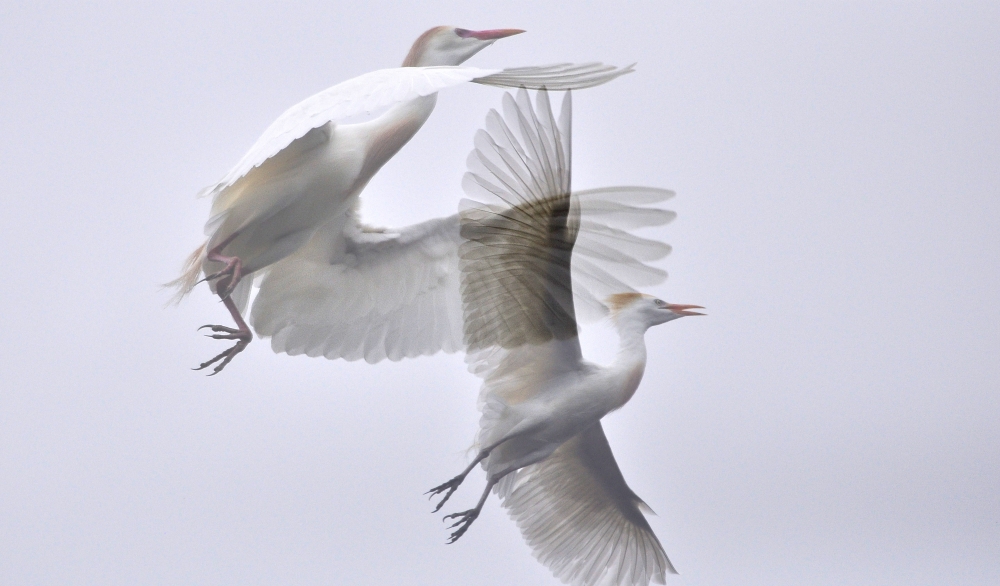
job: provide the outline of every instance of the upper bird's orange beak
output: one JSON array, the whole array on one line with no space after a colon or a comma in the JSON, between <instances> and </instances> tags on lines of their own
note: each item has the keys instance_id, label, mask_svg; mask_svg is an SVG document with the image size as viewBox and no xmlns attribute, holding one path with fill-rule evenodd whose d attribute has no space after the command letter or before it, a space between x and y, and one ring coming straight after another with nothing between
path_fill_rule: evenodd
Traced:
<instances>
[{"instance_id":1,"label":"upper bird's orange beak","mask_svg":"<svg viewBox=\"0 0 1000 586\"><path fill-rule=\"evenodd\" d=\"M472 37L481 40L494 40L511 36L525 32L524 30L518 29L490 29L492 30L474 31L467 31L460 36L467 37Z\"/></svg>"},{"instance_id":2,"label":"upper bird's orange beak","mask_svg":"<svg viewBox=\"0 0 1000 586\"><path fill-rule=\"evenodd\" d=\"M687 311L691 309L704 309L704 307L695 305L675 304L668 304L664 307L682 316L694 316L699 315L701 316L706 315L699 312Z\"/></svg>"}]
</instances>

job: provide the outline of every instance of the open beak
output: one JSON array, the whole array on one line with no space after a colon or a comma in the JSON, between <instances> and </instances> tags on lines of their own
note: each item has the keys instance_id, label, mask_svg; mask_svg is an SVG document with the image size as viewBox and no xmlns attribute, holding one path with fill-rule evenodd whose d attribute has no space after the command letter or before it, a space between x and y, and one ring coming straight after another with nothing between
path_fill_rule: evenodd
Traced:
<instances>
[{"instance_id":1,"label":"open beak","mask_svg":"<svg viewBox=\"0 0 1000 586\"><path fill-rule=\"evenodd\" d=\"M706 314L689 310L693 309L704 309L704 307L695 305L675 304L667 304L665 307L675 313L682 316L702 316Z\"/></svg>"},{"instance_id":2,"label":"open beak","mask_svg":"<svg viewBox=\"0 0 1000 586\"><path fill-rule=\"evenodd\" d=\"M511 36L525 32L524 30L518 29L490 29L492 30L474 31L467 31L460 36L476 38L483 41L494 40Z\"/></svg>"}]
</instances>

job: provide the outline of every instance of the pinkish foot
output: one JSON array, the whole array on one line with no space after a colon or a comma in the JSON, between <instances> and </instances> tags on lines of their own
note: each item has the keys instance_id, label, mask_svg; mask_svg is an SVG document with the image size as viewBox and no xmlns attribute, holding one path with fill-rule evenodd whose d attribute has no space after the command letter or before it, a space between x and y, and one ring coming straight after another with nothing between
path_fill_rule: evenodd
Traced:
<instances>
[{"instance_id":1,"label":"pinkish foot","mask_svg":"<svg viewBox=\"0 0 1000 586\"><path fill-rule=\"evenodd\" d=\"M215 279L220 279L215 290L222 299L228 298L242 277L242 261L237 257L227 257L214 253L209 255L210 260L224 262L225 266L219 271L203 278L202 281L211 281Z\"/></svg>"},{"instance_id":2,"label":"pinkish foot","mask_svg":"<svg viewBox=\"0 0 1000 586\"><path fill-rule=\"evenodd\" d=\"M230 348L214 357L208 361L202 363L192 370L202 370L218 362L210 376L217 374L223 370L236 355L243 351L252 340L252 334L248 328L235 328L219 325L206 325L197 329L210 328L214 333L206 336L214 339L237 340L236 344Z\"/></svg>"}]
</instances>

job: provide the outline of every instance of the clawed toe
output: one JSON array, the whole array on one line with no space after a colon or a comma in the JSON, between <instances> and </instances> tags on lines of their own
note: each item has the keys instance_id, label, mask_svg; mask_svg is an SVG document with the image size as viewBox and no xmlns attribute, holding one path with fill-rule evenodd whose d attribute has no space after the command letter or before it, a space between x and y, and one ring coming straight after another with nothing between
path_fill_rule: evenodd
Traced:
<instances>
[{"instance_id":1,"label":"clawed toe","mask_svg":"<svg viewBox=\"0 0 1000 586\"><path fill-rule=\"evenodd\" d=\"M442 519L442 521L453 518L459 519L456 522L449 526L449 528L457 528L448 539L447 543L451 544L458 540L468 529L479 514L478 508L461 512L445 515Z\"/></svg>"},{"instance_id":2,"label":"clawed toe","mask_svg":"<svg viewBox=\"0 0 1000 586\"><path fill-rule=\"evenodd\" d=\"M208 282L212 280L216 279L226 274L228 269L224 269L214 273L206 276L199 280L196 284L204 282Z\"/></svg>"},{"instance_id":3,"label":"clawed toe","mask_svg":"<svg viewBox=\"0 0 1000 586\"><path fill-rule=\"evenodd\" d=\"M207 368L212 365L218 363L213 369L209 376L212 376L220 372L232 361L234 357L245 349L252 340L252 334L249 330L233 328L220 325L206 325L199 328L199 330L208 328L215 333L206 336L215 339L220 339L237 340L236 344L207 361L202 363L197 367L192 370L201 370Z\"/></svg>"},{"instance_id":4,"label":"clawed toe","mask_svg":"<svg viewBox=\"0 0 1000 586\"><path fill-rule=\"evenodd\" d=\"M208 328L217 333L213 334L208 334L205 336L215 339L220 339L239 340L249 342L252 338L251 331L219 325L214 325L208 324L198 328L199 331L203 329Z\"/></svg>"},{"instance_id":5,"label":"clawed toe","mask_svg":"<svg viewBox=\"0 0 1000 586\"><path fill-rule=\"evenodd\" d=\"M430 494L429 499L444 492L444 496L432 512L438 512L457 489L461 483L463 479L462 477L456 477L428 491L423 494Z\"/></svg>"},{"instance_id":6,"label":"clawed toe","mask_svg":"<svg viewBox=\"0 0 1000 586\"><path fill-rule=\"evenodd\" d=\"M213 259L211 254L210 259L225 263L225 265L221 270L206 276L197 283L206 282L219 279L216 287L216 291L221 298L225 299L229 297L243 276L242 265L242 261L237 257L231 257L217 256Z\"/></svg>"}]
</instances>

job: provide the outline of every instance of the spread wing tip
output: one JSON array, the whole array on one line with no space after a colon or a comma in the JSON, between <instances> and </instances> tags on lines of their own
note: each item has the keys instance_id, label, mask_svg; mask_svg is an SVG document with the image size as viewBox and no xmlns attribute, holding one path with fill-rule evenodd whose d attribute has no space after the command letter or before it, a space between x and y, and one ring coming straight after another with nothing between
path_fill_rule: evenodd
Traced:
<instances>
[{"instance_id":1,"label":"spread wing tip","mask_svg":"<svg viewBox=\"0 0 1000 586\"><path fill-rule=\"evenodd\" d=\"M474 79L475 83L505 87L521 87L529 89L546 89L556 91L587 88L601 85L621 76L634 71L636 62L622 68L597 62L576 65L567 63L544 66L506 69L498 73Z\"/></svg>"}]
</instances>

